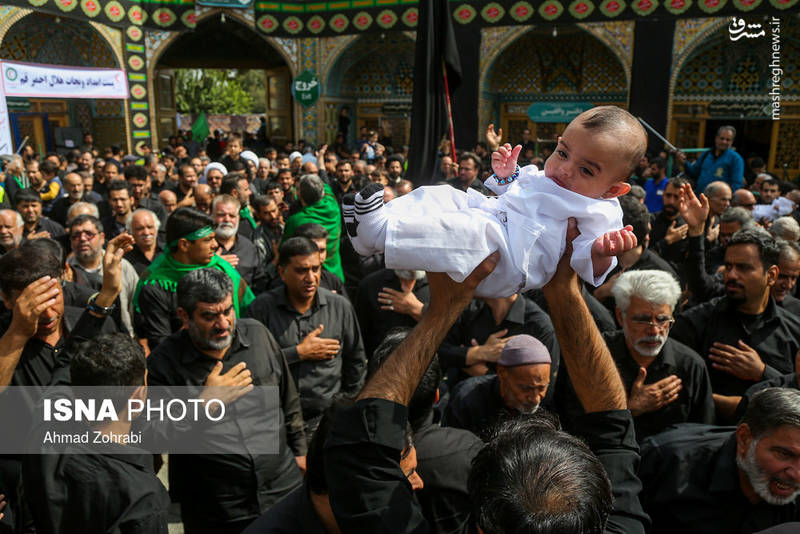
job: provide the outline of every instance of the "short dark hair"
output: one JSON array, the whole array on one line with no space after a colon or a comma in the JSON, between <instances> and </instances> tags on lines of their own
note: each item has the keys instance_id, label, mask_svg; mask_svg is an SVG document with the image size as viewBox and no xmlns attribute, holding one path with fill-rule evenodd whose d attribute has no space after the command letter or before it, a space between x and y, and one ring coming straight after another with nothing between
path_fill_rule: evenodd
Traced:
<instances>
[{"instance_id":1,"label":"short dark hair","mask_svg":"<svg viewBox=\"0 0 800 534\"><path fill-rule=\"evenodd\" d=\"M132 195L131 190L131 186L126 180L121 179L117 179L110 181L107 185L109 195L113 191L120 191L125 190L130 198Z\"/></svg>"},{"instance_id":2,"label":"short dark hair","mask_svg":"<svg viewBox=\"0 0 800 534\"><path fill-rule=\"evenodd\" d=\"M542 532L565 532L587 534L602 534L613 503L610 483L602 465L583 441L561 430L554 416L541 411L535 414L511 419L500 426L491 440L474 458L468 481L468 488L474 516L479 527L487 534Z\"/></svg>"},{"instance_id":3,"label":"short dark hair","mask_svg":"<svg viewBox=\"0 0 800 534\"><path fill-rule=\"evenodd\" d=\"M644 245L650 230L650 215L645 205L641 203L638 199L628 195L624 195L618 199L623 212L623 225L629 225L633 227L633 232L637 239L639 245Z\"/></svg>"},{"instance_id":4,"label":"short dark hair","mask_svg":"<svg viewBox=\"0 0 800 534\"><path fill-rule=\"evenodd\" d=\"M442 377L442 373L438 358L434 356L419 383L409 403L408 412L408 418L414 431L419 429L433 409L439 385ZM390 330L375 350L369 361L368 378L372 376L384 362L410 334L413 329L405 327L397 327Z\"/></svg>"},{"instance_id":5,"label":"short dark hair","mask_svg":"<svg viewBox=\"0 0 800 534\"><path fill-rule=\"evenodd\" d=\"M265 188L265 192L266 192L277 189L282 189L280 184L276 181L275 180L271 180L266 184Z\"/></svg>"},{"instance_id":6,"label":"short dark hair","mask_svg":"<svg viewBox=\"0 0 800 534\"><path fill-rule=\"evenodd\" d=\"M45 276L58 279L64 272L64 262L48 247L44 247L34 244L35 240L23 244L0 257L0 290L8 296L17 291L21 291L37 280Z\"/></svg>"},{"instance_id":7,"label":"short dark hair","mask_svg":"<svg viewBox=\"0 0 800 534\"><path fill-rule=\"evenodd\" d=\"M179 170L179 174L182 178L184 175L185 171L190 170L194 171L196 172L193 166L187 163L180 166Z\"/></svg>"},{"instance_id":8,"label":"short dark hair","mask_svg":"<svg viewBox=\"0 0 800 534\"><path fill-rule=\"evenodd\" d=\"M58 258L62 265L66 263L67 255L63 246L56 240L49 238L38 238L27 242L29 245L35 247L39 247Z\"/></svg>"},{"instance_id":9,"label":"short dark hair","mask_svg":"<svg viewBox=\"0 0 800 534\"><path fill-rule=\"evenodd\" d=\"M280 247L279 252L279 266L286 267L290 262L293 257L300 256L307 256L320 253L317 245L311 240L305 237L291 237L284 242Z\"/></svg>"},{"instance_id":10,"label":"short dark hair","mask_svg":"<svg viewBox=\"0 0 800 534\"><path fill-rule=\"evenodd\" d=\"M166 227L166 239L167 243L171 243L196 231L205 226L215 226L214 219L209 215L194 208L188 207L180 207L171 213L167 220Z\"/></svg>"},{"instance_id":11,"label":"short dark hair","mask_svg":"<svg viewBox=\"0 0 800 534\"><path fill-rule=\"evenodd\" d=\"M754 439L758 439L781 426L787 426L800 427L800 391L790 388L771 387L754 394L739 424L747 424Z\"/></svg>"},{"instance_id":12,"label":"short dark hair","mask_svg":"<svg viewBox=\"0 0 800 534\"><path fill-rule=\"evenodd\" d=\"M50 175L56 175L59 169L58 165L50 160L46 159L42 161L39 167L40 172Z\"/></svg>"},{"instance_id":13,"label":"short dark hair","mask_svg":"<svg viewBox=\"0 0 800 534\"><path fill-rule=\"evenodd\" d=\"M763 180L761 184L762 189L765 185L776 186L780 188L781 182L778 180L774 178L770 178Z\"/></svg>"},{"instance_id":14,"label":"short dark hair","mask_svg":"<svg viewBox=\"0 0 800 534\"><path fill-rule=\"evenodd\" d=\"M296 228L293 235L296 237L303 237L314 240L315 239L327 239L329 235L328 230L320 224L308 222L301 225Z\"/></svg>"},{"instance_id":15,"label":"short dark hair","mask_svg":"<svg viewBox=\"0 0 800 534\"><path fill-rule=\"evenodd\" d=\"M680 177L673 177L667 182L667 186L677 189L679 189L686 185L691 184L686 178Z\"/></svg>"},{"instance_id":16,"label":"short dark hair","mask_svg":"<svg viewBox=\"0 0 800 534\"><path fill-rule=\"evenodd\" d=\"M118 333L100 335L79 345L72 357L70 364L70 372L72 385L79 386L139 386L144 384L146 365L146 359L142 346L127 334Z\"/></svg>"},{"instance_id":17,"label":"short dark hair","mask_svg":"<svg viewBox=\"0 0 800 534\"><path fill-rule=\"evenodd\" d=\"M270 203L274 202L272 198L266 195L255 195L251 200L250 204L256 210L262 207L267 207Z\"/></svg>"},{"instance_id":18,"label":"short dark hair","mask_svg":"<svg viewBox=\"0 0 800 534\"><path fill-rule=\"evenodd\" d=\"M35 202L42 203L41 195L32 188L25 188L17 192L14 198L15 207L24 202Z\"/></svg>"},{"instance_id":19,"label":"short dark hair","mask_svg":"<svg viewBox=\"0 0 800 534\"><path fill-rule=\"evenodd\" d=\"M778 264L780 253L780 247L774 238L766 231L758 227L743 227L733 234L727 243L727 249L733 246L749 244L756 245L759 250L759 255L764 271L770 267Z\"/></svg>"},{"instance_id":20,"label":"short dark hair","mask_svg":"<svg viewBox=\"0 0 800 534\"><path fill-rule=\"evenodd\" d=\"M230 195L234 191L238 191L238 185L239 181L247 178L243 176L238 174L227 174L222 180L220 187L220 194L226 194Z\"/></svg>"},{"instance_id":21,"label":"short dark hair","mask_svg":"<svg viewBox=\"0 0 800 534\"><path fill-rule=\"evenodd\" d=\"M77 226L82 225L88 222L92 223L95 227L98 233L104 233L104 228L102 222L97 218L92 215L88 214L81 214L71 219L68 223L68 228L70 231Z\"/></svg>"},{"instance_id":22,"label":"short dark hair","mask_svg":"<svg viewBox=\"0 0 800 534\"><path fill-rule=\"evenodd\" d=\"M656 157L649 160L649 162L652 166L654 164L659 169L665 169L666 167L666 162L663 158L659 157Z\"/></svg>"},{"instance_id":23,"label":"short dark hair","mask_svg":"<svg viewBox=\"0 0 800 534\"><path fill-rule=\"evenodd\" d=\"M190 271L182 277L177 286L177 305L191 316L194 312L198 302L211 303L218 303L224 300L228 295L232 295L233 283L229 276L222 271L212 268L203 268Z\"/></svg>"},{"instance_id":24,"label":"short dark hair","mask_svg":"<svg viewBox=\"0 0 800 534\"><path fill-rule=\"evenodd\" d=\"M146 181L148 175L146 170L143 166L137 165L128 165L124 170L124 176L126 180L134 179L139 180Z\"/></svg>"},{"instance_id":25,"label":"short dark hair","mask_svg":"<svg viewBox=\"0 0 800 534\"><path fill-rule=\"evenodd\" d=\"M471 152L463 152L460 159L462 162L466 159L472 160L476 167L477 172L480 174L482 171L482 163L480 158L475 153Z\"/></svg>"}]
</instances>

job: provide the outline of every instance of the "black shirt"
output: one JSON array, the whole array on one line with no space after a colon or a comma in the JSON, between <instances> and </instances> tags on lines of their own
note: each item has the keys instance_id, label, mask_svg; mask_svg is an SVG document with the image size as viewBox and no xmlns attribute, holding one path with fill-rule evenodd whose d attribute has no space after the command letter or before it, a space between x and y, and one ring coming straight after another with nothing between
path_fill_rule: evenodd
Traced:
<instances>
[{"instance_id":1,"label":"black shirt","mask_svg":"<svg viewBox=\"0 0 800 534\"><path fill-rule=\"evenodd\" d=\"M800 317L800 299L797 298L791 295L787 294L781 302L776 302L776 304L785 310L791 312L791 313Z\"/></svg>"},{"instance_id":2,"label":"black shirt","mask_svg":"<svg viewBox=\"0 0 800 534\"><path fill-rule=\"evenodd\" d=\"M640 500L653 521L653 534L751 533L775 525L800 518L797 501L785 506L776 506L763 502L753 505L742 495L736 461L736 438L733 427L716 427L701 425L685 424L677 428L649 438L642 443L642 459L638 473L644 485Z\"/></svg>"},{"instance_id":3,"label":"black shirt","mask_svg":"<svg viewBox=\"0 0 800 534\"><path fill-rule=\"evenodd\" d=\"M466 187L459 177L456 177L451 179L447 180L447 184L455 188L465 192L469 188L475 189L478 192L487 196L492 196L493 194L484 184L481 180L476 178L476 179Z\"/></svg>"},{"instance_id":4,"label":"black shirt","mask_svg":"<svg viewBox=\"0 0 800 534\"><path fill-rule=\"evenodd\" d=\"M397 533L428 532L430 528L413 493L411 486L399 465L400 453L404 445L404 437L407 421L407 407L381 399L366 399L357 402L354 406L339 410L334 415L325 445L325 471L331 503L338 524L343 532L386 532ZM605 468L612 485L615 503L606 528L606 532L643 533L647 521L637 500L641 485L636 477L635 468L639 458L629 411L612 411L586 415L582 419L582 435Z\"/></svg>"},{"instance_id":5,"label":"black shirt","mask_svg":"<svg viewBox=\"0 0 800 534\"><path fill-rule=\"evenodd\" d=\"M170 455L170 491L174 500L181 502L184 516L188 507L194 520L218 524L256 517L266 509L301 484L301 475L293 456L306 455L307 447L297 392L290 378L288 367L277 343L264 326L252 319L239 319L233 340L223 359L223 374L239 363L244 361L251 373L254 386L277 386L280 392L281 413L280 452L274 455L242 455L226 454L204 455ZM182 330L165 339L148 357L148 383L152 385L198 386L203 385L217 361L197 350L192 343L186 330Z\"/></svg>"},{"instance_id":6,"label":"black shirt","mask_svg":"<svg viewBox=\"0 0 800 534\"><path fill-rule=\"evenodd\" d=\"M798 375L794 372L786 374L757 383L750 387L742 396L739 404L736 410L735 419L739 421L744 414L750 402L755 394L765 389L772 387L800 389L800 384L798 384Z\"/></svg>"},{"instance_id":7,"label":"black shirt","mask_svg":"<svg viewBox=\"0 0 800 534\"><path fill-rule=\"evenodd\" d=\"M480 344L485 343L490 334L505 329L509 330L505 337L521 334L528 334L539 340L547 347L551 357L551 383L555 383L560 359L560 352L551 319L534 301L520 294L510 308L506 317L497 325L490 307L482 300L473 300L462 313L446 337L439 350L439 357L442 368L463 368L466 363L466 354L473 338Z\"/></svg>"},{"instance_id":8,"label":"black shirt","mask_svg":"<svg viewBox=\"0 0 800 534\"><path fill-rule=\"evenodd\" d=\"M167 534L169 499L166 490L154 472L152 454L137 448L110 443L107 447L118 452L99 454L81 454L79 444L73 454L42 454L25 456L23 474L26 499L33 515L37 534L57 534L71 532L94 533L118 532L134 534Z\"/></svg>"},{"instance_id":9,"label":"black shirt","mask_svg":"<svg viewBox=\"0 0 800 534\"><path fill-rule=\"evenodd\" d=\"M70 361L67 349L68 342L79 342L87 340L101 333L113 333L118 332L109 318L98 318L84 312L83 308L65 306L63 318L64 333L54 347L37 337L31 337L26 344L11 380L10 386L45 386L51 383L56 367L69 367Z\"/></svg>"},{"instance_id":10,"label":"black shirt","mask_svg":"<svg viewBox=\"0 0 800 534\"><path fill-rule=\"evenodd\" d=\"M433 412L414 430L414 441L417 457L417 471L425 486L416 492L423 514L431 526L433 532L440 534L469 531L471 527L469 497L467 483L472 460L484 446L483 442L471 432L455 428L446 428L433 423Z\"/></svg>"},{"instance_id":11,"label":"black shirt","mask_svg":"<svg viewBox=\"0 0 800 534\"><path fill-rule=\"evenodd\" d=\"M652 384L674 374L682 380L682 387L677 400L656 411L634 416L634 421L637 440L641 441L646 437L660 432L672 425L685 422L708 424L714 424L715 410L709 376L704 362L696 352L681 343L668 338L661 351L647 368L645 385ZM619 371L625 390L629 393L638 375L639 365L631 356L625 341L624 334L622 330L615 332L606 332L603 336ZM584 413L567 374L563 373L560 377L557 389L557 406L562 419L568 421Z\"/></svg>"},{"instance_id":12,"label":"black shirt","mask_svg":"<svg viewBox=\"0 0 800 534\"><path fill-rule=\"evenodd\" d=\"M239 261L235 268L255 294L262 292L266 287L266 276L256 248L251 240L240 235L237 235L233 246L227 250L223 248L221 244L217 252L220 255L224 255L233 254L237 256Z\"/></svg>"},{"instance_id":13,"label":"black shirt","mask_svg":"<svg viewBox=\"0 0 800 534\"><path fill-rule=\"evenodd\" d=\"M152 260L148 259L138 246L134 245L132 249L124 255L124 259L130 262L140 277L142 274L152 262ZM162 251L162 247L157 245L153 258L154 260Z\"/></svg>"},{"instance_id":14,"label":"black shirt","mask_svg":"<svg viewBox=\"0 0 800 534\"><path fill-rule=\"evenodd\" d=\"M259 295L250 307L250 315L263 323L276 338L289 365L300 394L304 417L307 421L321 415L340 391L347 395L354 395L363 385L366 361L360 332L354 310L346 298L319 287L310 310L302 314L298 313L287 298L285 285ZM297 352L297 345L321 324L325 326L320 337L339 339L341 349L333 359L301 361Z\"/></svg>"},{"instance_id":15,"label":"black shirt","mask_svg":"<svg viewBox=\"0 0 800 534\"><path fill-rule=\"evenodd\" d=\"M443 424L447 426L464 429L488 441L490 437L492 428L498 423L507 418L519 415L516 411L507 408L500 393L499 380L496 374L487 375L468 378L458 383L451 391L451 397L445 409Z\"/></svg>"},{"instance_id":16,"label":"black shirt","mask_svg":"<svg viewBox=\"0 0 800 534\"><path fill-rule=\"evenodd\" d=\"M104 228L104 232L107 242L124 232L126 232L126 226L124 222L119 222L113 215L101 221Z\"/></svg>"},{"instance_id":17,"label":"black shirt","mask_svg":"<svg viewBox=\"0 0 800 534\"><path fill-rule=\"evenodd\" d=\"M308 487L303 484L273 506L243 531L242 534L327 534L308 496Z\"/></svg>"},{"instance_id":18,"label":"black shirt","mask_svg":"<svg viewBox=\"0 0 800 534\"><path fill-rule=\"evenodd\" d=\"M364 338L364 344L367 355L370 359L374 351L386 335L392 328L401 327L413 328L417 323L411 316L393 311L381 309L382 304L378 302L378 293L386 287L402 292L400 280L392 269L383 269L365 277L359 284L357 295L356 308ZM416 280L411 293L426 306L430 300L430 293L427 278Z\"/></svg>"},{"instance_id":19,"label":"black shirt","mask_svg":"<svg viewBox=\"0 0 800 534\"><path fill-rule=\"evenodd\" d=\"M800 346L800 318L776 306L771 296L766 310L758 316L749 316L741 314L735 310L735 304L725 296L694 307L679 315L671 331L669 336L693 348L706 362L712 385L713 392L722 395L741 396L753 382L740 379L730 374L713 368L709 359L709 350L715 341L737 347L739 339L755 350L766 365L762 379L768 379L794 370L794 357Z\"/></svg>"},{"instance_id":20,"label":"black shirt","mask_svg":"<svg viewBox=\"0 0 800 534\"><path fill-rule=\"evenodd\" d=\"M162 225L166 224L166 220L168 215L165 208L158 198L144 197L139 200L137 209L147 209L154 213L161 223Z\"/></svg>"},{"instance_id":21,"label":"black shirt","mask_svg":"<svg viewBox=\"0 0 800 534\"><path fill-rule=\"evenodd\" d=\"M688 247L687 238L671 244L666 242L665 235L674 221L677 228L687 223L680 215L675 219L669 219L663 211L662 211L651 217L650 243L649 248L653 249L658 255L669 263L678 274L682 277L684 273L682 271L686 257Z\"/></svg>"},{"instance_id":22,"label":"black shirt","mask_svg":"<svg viewBox=\"0 0 800 534\"><path fill-rule=\"evenodd\" d=\"M581 292L585 302L600 332L612 331L618 328L614 317L607 307L602 304L587 288L585 283L581 281ZM532 299L544 312L549 313L549 309L543 293L541 289L534 289L525 293L525 296Z\"/></svg>"}]
</instances>

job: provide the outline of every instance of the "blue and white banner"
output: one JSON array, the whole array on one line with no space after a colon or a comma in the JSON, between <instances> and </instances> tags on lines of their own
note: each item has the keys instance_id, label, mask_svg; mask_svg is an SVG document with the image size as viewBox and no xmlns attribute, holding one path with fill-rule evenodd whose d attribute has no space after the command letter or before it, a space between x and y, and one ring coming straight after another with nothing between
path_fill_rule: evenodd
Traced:
<instances>
[{"instance_id":1,"label":"blue and white banner","mask_svg":"<svg viewBox=\"0 0 800 534\"><path fill-rule=\"evenodd\" d=\"M0 66L5 97L71 98L92 99L125 99L130 98L125 70L112 69L72 67L7 61L1 61Z\"/></svg>"}]
</instances>

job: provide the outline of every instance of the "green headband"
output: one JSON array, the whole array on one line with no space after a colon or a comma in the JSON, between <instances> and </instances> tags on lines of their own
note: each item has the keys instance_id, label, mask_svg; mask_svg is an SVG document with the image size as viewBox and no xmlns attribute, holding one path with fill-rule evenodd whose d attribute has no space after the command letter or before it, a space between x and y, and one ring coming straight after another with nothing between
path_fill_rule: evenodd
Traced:
<instances>
[{"instance_id":1,"label":"green headband","mask_svg":"<svg viewBox=\"0 0 800 534\"><path fill-rule=\"evenodd\" d=\"M196 230L187 235L177 239L173 241L168 244L168 248L173 251L176 246L180 239L185 239L191 242L201 239L210 235L214 233L214 229L209 224Z\"/></svg>"}]
</instances>

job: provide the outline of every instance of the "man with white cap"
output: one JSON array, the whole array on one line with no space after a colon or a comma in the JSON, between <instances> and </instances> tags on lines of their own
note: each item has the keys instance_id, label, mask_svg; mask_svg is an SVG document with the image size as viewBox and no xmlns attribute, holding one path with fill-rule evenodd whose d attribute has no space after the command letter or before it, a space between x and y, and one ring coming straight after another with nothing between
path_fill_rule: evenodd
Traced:
<instances>
[{"instance_id":1,"label":"man with white cap","mask_svg":"<svg viewBox=\"0 0 800 534\"><path fill-rule=\"evenodd\" d=\"M213 194L219 193L223 178L228 174L227 168L223 164L216 162L212 162L207 165L205 169L200 183L205 183L210 186Z\"/></svg>"},{"instance_id":2,"label":"man with white cap","mask_svg":"<svg viewBox=\"0 0 800 534\"><path fill-rule=\"evenodd\" d=\"M547 393L550 381L551 356L546 346L534 337L526 334L521 334L510 338L504 347L497 363L497 374L469 378L461 382L454 388L443 418L443 425L466 429L481 437L487 437L487 430L503 419L521 414L530 415L538 410Z\"/></svg>"}]
</instances>

